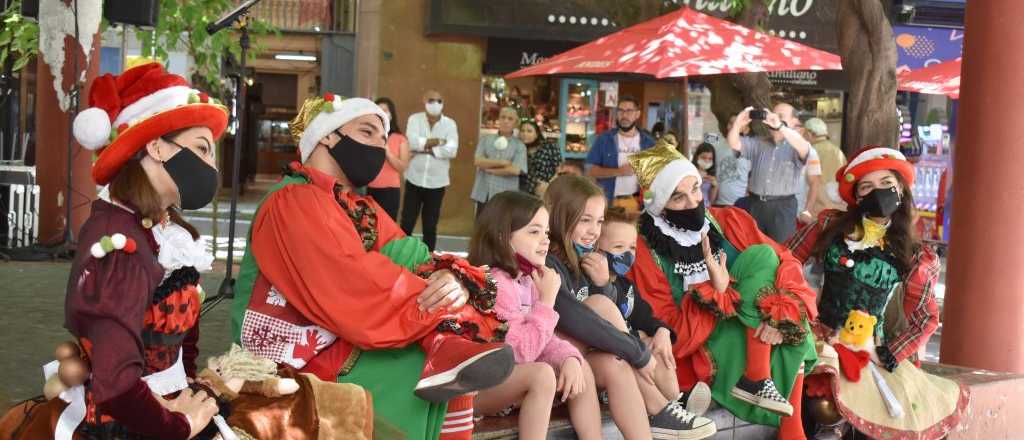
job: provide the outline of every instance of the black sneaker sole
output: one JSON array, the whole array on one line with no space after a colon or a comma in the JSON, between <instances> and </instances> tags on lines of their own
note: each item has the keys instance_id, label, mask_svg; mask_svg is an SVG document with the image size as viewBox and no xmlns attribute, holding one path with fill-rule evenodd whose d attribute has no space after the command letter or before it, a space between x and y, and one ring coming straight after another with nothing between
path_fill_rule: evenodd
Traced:
<instances>
[{"instance_id":1,"label":"black sneaker sole","mask_svg":"<svg viewBox=\"0 0 1024 440\"><path fill-rule=\"evenodd\" d=\"M500 348L480 353L452 369L420 380L417 384L414 394L422 399L437 403L444 403L455 397L467 394L499 385L509 377L514 366L514 355L510 346L506 345Z\"/></svg>"}]
</instances>

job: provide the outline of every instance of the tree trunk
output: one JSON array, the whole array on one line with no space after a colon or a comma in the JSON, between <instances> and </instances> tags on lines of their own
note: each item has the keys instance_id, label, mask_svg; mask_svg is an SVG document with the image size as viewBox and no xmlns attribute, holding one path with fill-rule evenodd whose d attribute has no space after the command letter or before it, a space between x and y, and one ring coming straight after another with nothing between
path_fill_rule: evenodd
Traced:
<instances>
[{"instance_id":1,"label":"tree trunk","mask_svg":"<svg viewBox=\"0 0 1024 440\"><path fill-rule=\"evenodd\" d=\"M721 132L726 133L728 120L747 106L753 106L757 108L770 108L770 95L772 86L765 72L753 73L729 74L708 77L705 81L711 91L711 109L718 121ZM764 0L750 0L748 6L743 9L738 16L731 18L733 22L752 29L762 28L767 20L769 12Z\"/></svg>"},{"instance_id":2,"label":"tree trunk","mask_svg":"<svg viewBox=\"0 0 1024 440\"><path fill-rule=\"evenodd\" d=\"M41 55L37 60L35 135L38 181L40 188L40 205L38 242L45 244L59 244L63 242L65 229L70 227L73 240L77 239L78 233L91 211L91 202L97 198L96 187L91 177L93 152L82 148L77 142L73 140L71 159L68 158L67 144L71 131L67 113L61 109L54 85L54 76ZM98 33L94 37L90 62L87 66L79 44L70 36L65 37L65 60L70 60L72 56L78 57L80 71L74 72L72 61L67 61L62 68L63 90L70 90L74 80L84 73L83 87L81 91L82 107L86 106L92 81L97 76L99 69L100 37ZM68 193L67 168L70 164L72 168L71 194ZM71 219L67 218L65 203L71 203ZM74 107L67 112L76 112Z\"/></svg>"},{"instance_id":3,"label":"tree trunk","mask_svg":"<svg viewBox=\"0 0 1024 440\"><path fill-rule=\"evenodd\" d=\"M844 131L846 154L850 155L865 145L880 145L897 147L899 132L895 99L897 90L896 74L897 54L893 32L881 0L842 0L839 5L837 20L838 24L837 34L843 67L849 76L850 84L846 116L847 126Z\"/></svg>"}]
</instances>

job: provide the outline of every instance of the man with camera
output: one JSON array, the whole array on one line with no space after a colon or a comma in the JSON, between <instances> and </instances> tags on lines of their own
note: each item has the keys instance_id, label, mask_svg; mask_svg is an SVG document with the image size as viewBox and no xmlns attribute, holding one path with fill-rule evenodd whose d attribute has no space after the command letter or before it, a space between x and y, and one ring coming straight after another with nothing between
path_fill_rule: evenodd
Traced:
<instances>
[{"instance_id":1,"label":"man with camera","mask_svg":"<svg viewBox=\"0 0 1024 440\"><path fill-rule=\"evenodd\" d=\"M749 197L749 212L763 232L777 242L785 242L795 231L795 221L797 217L797 204L796 194L799 190L799 183L811 146L797 130L801 125L794 108L787 103L779 103L771 111L749 107L740 112L727 136L729 146L753 163L748 187ZM770 137L740 136L755 119L770 130Z\"/></svg>"}]
</instances>

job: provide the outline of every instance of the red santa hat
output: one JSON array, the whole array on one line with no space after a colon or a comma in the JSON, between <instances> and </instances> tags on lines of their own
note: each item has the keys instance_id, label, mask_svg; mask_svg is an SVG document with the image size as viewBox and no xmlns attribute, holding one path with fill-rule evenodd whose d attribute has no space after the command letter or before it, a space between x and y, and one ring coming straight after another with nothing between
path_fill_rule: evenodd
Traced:
<instances>
[{"instance_id":1,"label":"red santa hat","mask_svg":"<svg viewBox=\"0 0 1024 440\"><path fill-rule=\"evenodd\" d=\"M99 150L99 156L92 169L92 177L97 184L105 185L115 176L122 166L149 142L169 132L190 127L203 126L212 130L215 139L220 137L227 125L228 117L227 108L210 99L205 93L192 88L183 77L166 72L163 66L157 63L149 63L132 68L117 76L106 74L96 79L92 85L89 98L89 108L78 113L73 124L73 135L85 149Z\"/></svg>"},{"instance_id":2,"label":"red santa hat","mask_svg":"<svg viewBox=\"0 0 1024 440\"><path fill-rule=\"evenodd\" d=\"M857 152L849 163L837 170L836 179L840 196L850 206L857 206L855 190L856 182L869 173L880 170L892 170L900 175L908 187L914 185L915 171L913 166L902 153L895 149L879 146L866 146Z\"/></svg>"}]
</instances>

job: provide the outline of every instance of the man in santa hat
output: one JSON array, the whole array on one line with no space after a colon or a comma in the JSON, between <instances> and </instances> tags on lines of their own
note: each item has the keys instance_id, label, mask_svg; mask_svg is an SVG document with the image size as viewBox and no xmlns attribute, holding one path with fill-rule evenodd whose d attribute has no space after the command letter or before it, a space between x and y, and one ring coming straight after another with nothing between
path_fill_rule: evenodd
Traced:
<instances>
[{"instance_id":1,"label":"man in santa hat","mask_svg":"<svg viewBox=\"0 0 1024 440\"><path fill-rule=\"evenodd\" d=\"M736 208L705 208L701 187L701 177L697 169L671 145L661 142L653 148L631 156L629 160L644 191L645 210L640 219L636 259L630 274L641 296L652 306L656 317L670 325L679 337L673 347L680 385L685 389L699 381L711 384L713 399L738 417L753 423L780 426L779 439L804 439L800 411L803 370L812 367L816 359L808 322L817 316L815 295L803 279L800 263L782 246L765 236L746 212Z\"/></svg>"},{"instance_id":2,"label":"man in santa hat","mask_svg":"<svg viewBox=\"0 0 1024 440\"><path fill-rule=\"evenodd\" d=\"M302 163L293 163L284 179L269 192L256 212L234 299L233 328L246 350L328 380L355 381L373 391L377 408L398 411L388 420L404 430L407 438L434 438L441 432L468 435L472 428L471 409L466 414L449 405L451 419L438 424L439 407L430 407L425 401L443 404L458 396L499 384L510 374L513 361L511 350L502 341L503 325L493 313L495 286L484 270L452 256L431 256L422 242L406 236L374 200L353 192L373 180L384 165L388 116L372 101L361 98L345 99L329 94L308 99L291 126L292 134L298 138ZM417 263L399 265L395 255Z\"/></svg>"}]
</instances>

